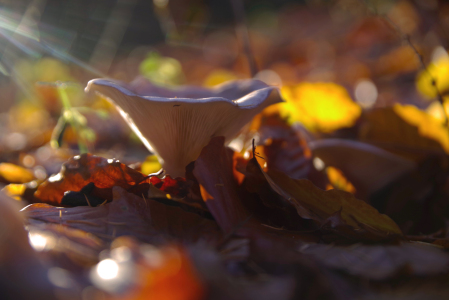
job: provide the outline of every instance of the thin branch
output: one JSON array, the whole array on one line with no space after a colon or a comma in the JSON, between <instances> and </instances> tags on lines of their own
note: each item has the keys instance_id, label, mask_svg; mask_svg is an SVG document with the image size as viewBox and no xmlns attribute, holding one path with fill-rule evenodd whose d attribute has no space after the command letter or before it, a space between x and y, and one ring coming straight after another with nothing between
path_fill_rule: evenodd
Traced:
<instances>
[{"instance_id":1,"label":"thin branch","mask_svg":"<svg viewBox=\"0 0 449 300\"><path fill-rule=\"evenodd\" d=\"M444 100L442 95L437 86L437 81L430 72L424 62L424 59L422 55L417 49L413 43L412 43L410 35L402 33L399 28L391 19L386 16L382 17L393 26L404 41L406 41L409 46L414 52L418 59L421 65L422 70L427 73L431 81L431 85L432 85L435 91L437 98L437 99L441 106L443 110L443 114L445 119L444 121L444 125L448 127L448 117L444 108Z\"/></svg>"},{"instance_id":2,"label":"thin branch","mask_svg":"<svg viewBox=\"0 0 449 300\"><path fill-rule=\"evenodd\" d=\"M444 123L445 126L448 126L448 117L444 108L444 102L443 97L437 86L437 81L432 75L428 69L424 61L423 55L419 52L413 43L412 43L410 35L403 32L398 25L391 20L387 15L379 13L376 8L372 4L371 8L375 15L376 15L384 20L390 27L394 29L394 30L401 39L407 43L409 47L413 50L419 61L422 69L425 73L426 72L431 80L431 84L435 91L437 99L441 106L443 110L443 114L445 118ZM370 9L365 1L361 1L362 3Z\"/></svg>"}]
</instances>

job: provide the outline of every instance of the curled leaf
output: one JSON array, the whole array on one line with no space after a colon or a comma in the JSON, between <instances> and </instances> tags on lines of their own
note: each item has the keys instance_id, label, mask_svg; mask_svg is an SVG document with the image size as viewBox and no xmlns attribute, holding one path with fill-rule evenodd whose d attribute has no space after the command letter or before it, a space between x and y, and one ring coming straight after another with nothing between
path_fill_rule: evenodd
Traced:
<instances>
[{"instance_id":1,"label":"curled leaf","mask_svg":"<svg viewBox=\"0 0 449 300\"><path fill-rule=\"evenodd\" d=\"M139 196L146 195L147 198L149 189L152 186L158 189L166 195L181 198L185 197L187 192L188 186L185 179L179 178L172 179L169 175L162 179L156 176L148 177L141 173L125 165L114 159L108 159L88 154L73 157L63 164L60 173L52 176L40 185L38 187L35 193L35 197L42 202L54 205L66 205L70 206L85 205L95 206L106 201L111 201L113 197L112 190L113 186L118 186ZM73 193L67 194L70 190Z\"/></svg>"},{"instance_id":2,"label":"curled leaf","mask_svg":"<svg viewBox=\"0 0 449 300\"><path fill-rule=\"evenodd\" d=\"M355 187L360 195L369 195L387 185L406 173L416 169L416 164L412 161L404 158L367 143L341 139L324 139L322 140L313 141L309 144L312 150L313 155L323 161L326 166L331 166L340 169L343 173Z\"/></svg>"},{"instance_id":3,"label":"curled leaf","mask_svg":"<svg viewBox=\"0 0 449 300\"><path fill-rule=\"evenodd\" d=\"M217 137L212 139L208 145L204 147L199 157L196 161L193 173L200 185L201 189L201 194L207 206L217 222L224 232L230 232L237 226L246 220L250 215L241 202L239 197L237 180L234 177L233 166L234 162L233 158L234 154L232 150L224 147L225 137Z\"/></svg>"},{"instance_id":4,"label":"curled leaf","mask_svg":"<svg viewBox=\"0 0 449 300\"><path fill-rule=\"evenodd\" d=\"M63 208L40 203L29 205L23 211L31 224L38 224L42 222L59 224L82 230L93 234L103 239L110 240L118 236L131 235L142 241L151 242L159 241L167 236L185 239L205 239L209 237L217 238L221 236L214 221L203 217L195 213L187 212L182 208L162 203L134 195L117 186L112 189L113 200L109 203L95 207L83 206Z\"/></svg>"},{"instance_id":5,"label":"curled leaf","mask_svg":"<svg viewBox=\"0 0 449 300\"><path fill-rule=\"evenodd\" d=\"M97 196L104 199L112 199L112 195L110 190L105 190L114 186L118 186L127 189L145 179L144 175L130 168L116 160L112 159L107 159L89 154L82 155L73 157L63 164L60 173L52 176L40 185L35 193L35 197L46 203L56 205L60 204L65 192L70 191L79 191L89 183L93 182L98 189Z\"/></svg>"},{"instance_id":6,"label":"curled leaf","mask_svg":"<svg viewBox=\"0 0 449 300\"><path fill-rule=\"evenodd\" d=\"M310 181L303 179L293 179L281 172L273 170L264 172L254 159L247 164L252 167L247 169L263 175L271 188L274 191L296 208L298 215L305 219L311 219L320 224L325 224L331 216L338 212L344 225L350 226L354 232L372 231L385 238L389 236L402 235L401 231L394 221L387 216L379 213L376 209L364 202L355 198L354 194L338 190L334 190L324 191L313 185Z\"/></svg>"}]
</instances>

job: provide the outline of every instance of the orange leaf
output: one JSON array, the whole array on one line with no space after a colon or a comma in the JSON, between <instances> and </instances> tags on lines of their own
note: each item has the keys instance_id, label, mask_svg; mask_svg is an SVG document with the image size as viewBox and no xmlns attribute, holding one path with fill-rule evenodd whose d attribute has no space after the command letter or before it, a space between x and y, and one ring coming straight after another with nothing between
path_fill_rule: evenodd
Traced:
<instances>
[{"instance_id":1,"label":"orange leaf","mask_svg":"<svg viewBox=\"0 0 449 300\"><path fill-rule=\"evenodd\" d=\"M345 177L343 172L337 168L331 166L326 168L326 172L329 179L331 186L330 190L331 189L336 188L336 189L345 191L354 194L356 193L356 189L350 181Z\"/></svg>"},{"instance_id":2,"label":"orange leaf","mask_svg":"<svg viewBox=\"0 0 449 300\"><path fill-rule=\"evenodd\" d=\"M182 198L186 195L188 187L184 178L172 178L167 175L163 180L155 176L150 178L139 172L114 159L108 159L88 154L73 157L63 164L60 173L54 175L38 186L35 196L40 201L54 205L64 205L71 206L86 205L91 203L80 204L89 196L96 198L101 204L105 200L112 201L112 187L119 186L139 196L143 194L152 197L149 189L152 187L160 190L164 196L168 195L167 198L171 199L171 196ZM79 192L80 195L73 195L73 197L80 197L82 201L72 201L72 195L67 194L68 191ZM183 202L179 199L173 199L179 202Z\"/></svg>"},{"instance_id":3,"label":"orange leaf","mask_svg":"<svg viewBox=\"0 0 449 300\"><path fill-rule=\"evenodd\" d=\"M63 164L60 173L52 176L40 185L35 193L35 197L44 202L55 205L60 204L65 192L70 191L79 191L90 182L94 182L96 187L100 189L111 188L114 186L119 186L126 189L144 180L145 176L141 173L130 168L116 160L112 159L107 159L89 154L82 155L73 157ZM103 191L103 195L96 195L104 199L112 199L112 191Z\"/></svg>"},{"instance_id":4,"label":"orange leaf","mask_svg":"<svg viewBox=\"0 0 449 300\"><path fill-rule=\"evenodd\" d=\"M158 256L160 256L160 261L157 265L146 263L141 264L139 270L140 272L138 282L138 286L135 291L120 299L133 300L141 300L148 299L151 294L151 299L158 300L191 300L202 299L204 294L204 288L185 250L179 247L165 247L158 250L151 251L158 251Z\"/></svg>"}]
</instances>

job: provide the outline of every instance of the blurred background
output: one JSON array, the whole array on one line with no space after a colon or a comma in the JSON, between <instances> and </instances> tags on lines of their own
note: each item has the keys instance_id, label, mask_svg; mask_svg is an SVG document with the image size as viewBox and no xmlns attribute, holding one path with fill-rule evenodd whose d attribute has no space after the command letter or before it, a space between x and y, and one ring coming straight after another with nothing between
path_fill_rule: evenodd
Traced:
<instances>
[{"instance_id":1,"label":"blurred background","mask_svg":"<svg viewBox=\"0 0 449 300\"><path fill-rule=\"evenodd\" d=\"M120 158L132 157L129 161L143 160L148 153L107 102L84 94L83 89L90 78L107 77L129 82L141 75L157 84L171 86L190 84L210 87L228 80L253 77L280 87L294 86L302 82L331 82L345 89L353 102L363 109L390 106L395 103L413 104L443 122L444 114L434 88L422 67L431 71L443 96L449 83L449 61L446 49L449 39L449 3L436 0L383 1L343 0L266 1L172 0L64 0L0 0L0 161L10 161L34 170L38 178L45 178L46 174L58 171L60 164L78 148ZM66 156L54 151L55 146L67 150ZM308 129L318 132L320 127L303 124Z\"/></svg>"}]
</instances>

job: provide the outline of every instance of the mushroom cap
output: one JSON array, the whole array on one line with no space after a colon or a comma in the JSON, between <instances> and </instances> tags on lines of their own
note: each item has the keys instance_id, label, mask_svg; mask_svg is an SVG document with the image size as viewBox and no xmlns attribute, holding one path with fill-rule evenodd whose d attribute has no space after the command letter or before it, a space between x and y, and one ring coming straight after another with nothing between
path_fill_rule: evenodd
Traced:
<instances>
[{"instance_id":1,"label":"mushroom cap","mask_svg":"<svg viewBox=\"0 0 449 300\"><path fill-rule=\"evenodd\" d=\"M320 158L326 165L336 167L344 172L345 176L368 196L392 182L399 177L416 168L416 163L407 159L372 145L365 143L356 141L340 139L323 139L309 142L309 146L314 156Z\"/></svg>"},{"instance_id":2,"label":"mushroom cap","mask_svg":"<svg viewBox=\"0 0 449 300\"><path fill-rule=\"evenodd\" d=\"M260 81L254 80L243 80L230 82L211 89L195 87L186 87L174 90L157 87L142 79L126 84L117 81L106 79L96 79L89 81L85 92L92 91L105 97L113 103L127 123L139 137L148 149L158 155L165 170L173 176L184 176L185 166L198 157L202 149L212 137L224 135L226 142L230 142L254 116L268 106L282 101L276 88L267 85Z\"/></svg>"}]
</instances>

